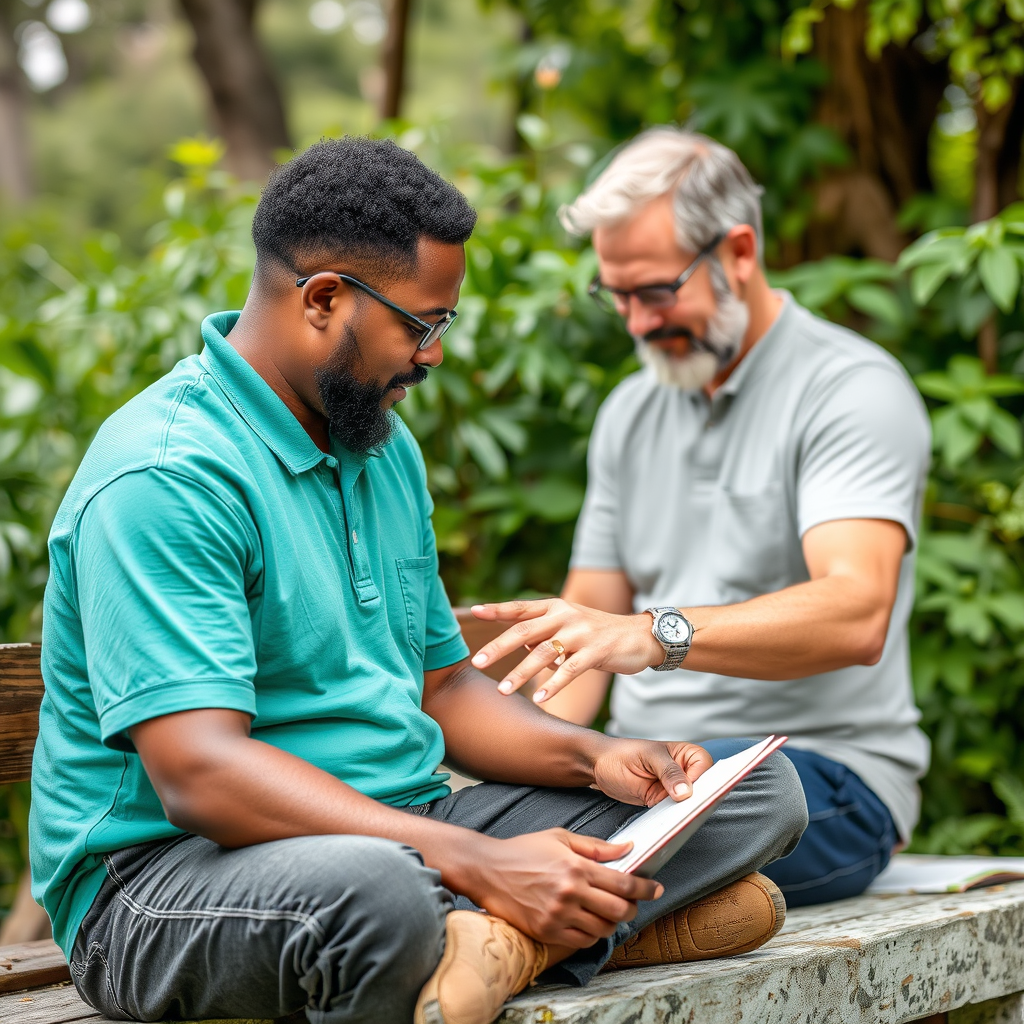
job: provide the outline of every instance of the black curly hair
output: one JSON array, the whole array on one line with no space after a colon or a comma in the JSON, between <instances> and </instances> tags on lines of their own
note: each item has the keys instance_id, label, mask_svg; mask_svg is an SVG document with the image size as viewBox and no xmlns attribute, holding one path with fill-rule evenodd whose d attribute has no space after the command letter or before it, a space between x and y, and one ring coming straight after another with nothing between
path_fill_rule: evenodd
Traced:
<instances>
[{"instance_id":1,"label":"black curly hair","mask_svg":"<svg viewBox=\"0 0 1024 1024\"><path fill-rule=\"evenodd\" d=\"M272 262L297 272L314 269L307 261L344 256L374 268L379 276L409 274L415 267L417 243L422 236L445 243L462 244L470 237L477 217L474 210L458 190L393 141L348 136L340 139L320 141L275 171L263 191L251 226L258 268Z\"/></svg>"}]
</instances>

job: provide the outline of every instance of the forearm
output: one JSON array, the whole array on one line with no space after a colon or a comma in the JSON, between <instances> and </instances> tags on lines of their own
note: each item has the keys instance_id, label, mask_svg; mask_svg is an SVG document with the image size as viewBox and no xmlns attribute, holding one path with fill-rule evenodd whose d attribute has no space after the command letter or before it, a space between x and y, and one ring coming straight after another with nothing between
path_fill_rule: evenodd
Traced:
<instances>
[{"instance_id":1,"label":"forearm","mask_svg":"<svg viewBox=\"0 0 1024 1024\"><path fill-rule=\"evenodd\" d=\"M490 780L552 786L589 786L594 780L593 763L608 741L603 735L547 714L522 695L504 696L497 691L493 681L465 663L452 671L442 684L431 688L424 698L424 709L441 727L445 737L447 762L476 777Z\"/></svg>"},{"instance_id":2,"label":"forearm","mask_svg":"<svg viewBox=\"0 0 1024 1024\"><path fill-rule=\"evenodd\" d=\"M891 608L854 580L843 576L828 576L733 605L681 609L696 628L684 669L760 679L787 679L798 678L860 664L874 664L881 657Z\"/></svg>"},{"instance_id":3,"label":"forearm","mask_svg":"<svg viewBox=\"0 0 1024 1024\"><path fill-rule=\"evenodd\" d=\"M480 897L479 865L485 860L483 847L495 841L474 832L402 811L370 798L305 761L268 744L249 738L241 738L220 744L201 758L194 758L170 779L159 780L158 789L169 820L179 827L231 848L307 835L336 834L371 835L405 843L419 850L428 865L440 871L446 887L473 897Z\"/></svg>"},{"instance_id":4,"label":"forearm","mask_svg":"<svg viewBox=\"0 0 1024 1024\"><path fill-rule=\"evenodd\" d=\"M541 705L546 712L566 721L585 726L591 726L602 707L612 679L612 673L600 670L592 670L582 674L574 680L573 685L562 690ZM538 674L537 690L543 689L546 681L553 674L549 669Z\"/></svg>"}]
</instances>

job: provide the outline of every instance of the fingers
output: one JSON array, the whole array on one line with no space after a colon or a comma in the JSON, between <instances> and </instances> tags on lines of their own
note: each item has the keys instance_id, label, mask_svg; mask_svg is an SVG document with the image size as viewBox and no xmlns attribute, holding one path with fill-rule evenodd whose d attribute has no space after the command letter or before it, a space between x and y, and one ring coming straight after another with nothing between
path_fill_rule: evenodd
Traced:
<instances>
[{"instance_id":1,"label":"fingers","mask_svg":"<svg viewBox=\"0 0 1024 1024\"><path fill-rule=\"evenodd\" d=\"M567 659L565 647L555 646L554 639L544 640L533 645L529 656L507 674L498 687L500 692L506 694L512 693L545 669L563 667ZM549 681L532 697L536 703L540 703L552 694ZM571 656L578 659L579 655Z\"/></svg>"},{"instance_id":2,"label":"fingers","mask_svg":"<svg viewBox=\"0 0 1024 1024\"><path fill-rule=\"evenodd\" d=\"M660 898L664 892L662 884L654 880L609 868L594 862L588 869L588 879L592 886L625 900L632 902L639 900L651 901Z\"/></svg>"},{"instance_id":3,"label":"fingers","mask_svg":"<svg viewBox=\"0 0 1024 1024\"><path fill-rule=\"evenodd\" d=\"M664 890L661 884L651 879L646 879L603 866L600 862L614 860L625 856L632 848L632 842L614 843L594 837L585 836L570 832L563 832L564 841L576 853L594 862L593 867L587 874L592 884L601 889L629 901L658 899Z\"/></svg>"},{"instance_id":4,"label":"fingers","mask_svg":"<svg viewBox=\"0 0 1024 1024\"><path fill-rule=\"evenodd\" d=\"M542 599L538 600L516 600L508 602L492 603L471 606L471 613L477 618L488 621L505 621L516 622L536 617L544 613L551 604L554 599Z\"/></svg>"},{"instance_id":5,"label":"fingers","mask_svg":"<svg viewBox=\"0 0 1024 1024\"><path fill-rule=\"evenodd\" d=\"M591 860L600 862L614 860L626 855L632 847L632 842L614 843L595 837L581 835L560 829L566 845L576 853Z\"/></svg>"},{"instance_id":6,"label":"fingers","mask_svg":"<svg viewBox=\"0 0 1024 1024\"><path fill-rule=\"evenodd\" d=\"M534 703L542 703L549 699L566 687L581 674L597 666L597 661L593 657L589 657L582 652L578 652L567 657L564 662L544 684L543 688L537 690L533 696Z\"/></svg>"},{"instance_id":7,"label":"fingers","mask_svg":"<svg viewBox=\"0 0 1024 1024\"><path fill-rule=\"evenodd\" d=\"M680 765L670 754L667 747L662 752L654 752L652 767L656 770L657 776L666 793L677 801L687 798L692 794L692 786L686 773Z\"/></svg>"},{"instance_id":8,"label":"fingers","mask_svg":"<svg viewBox=\"0 0 1024 1024\"><path fill-rule=\"evenodd\" d=\"M484 646L472 657L471 662L477 669L483 669L524 646L530 648L530 654L507 678L514 682L513 689L517 689L541 669L551 664L558 652L545 641L554 636L557 626L543 619L528 619L517 623Z\"/></svg>"},{"instance_id":9,"label":"fingers","mask_svg":"<svg viewBox=\"0 0 1024 1024\"><path fill-rule=\"evenodd\" d=\"M686 775L691 782L701 776L714 762L709 752L704 748L692 743L669 743L668 749L673 758L683 769Z\"/></svg>"}]
</instances>

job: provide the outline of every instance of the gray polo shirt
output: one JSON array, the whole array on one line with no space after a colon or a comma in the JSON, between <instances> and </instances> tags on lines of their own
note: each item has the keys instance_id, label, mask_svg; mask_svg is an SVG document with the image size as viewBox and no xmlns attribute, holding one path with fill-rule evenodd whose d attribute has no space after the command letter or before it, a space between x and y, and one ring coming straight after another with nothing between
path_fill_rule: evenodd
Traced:
<instances>
[{"instance_id":1,"label":"gray polo shirt","mask_svg":"<svg viewBox=\"0 0 1024 1024\"><path fill-rule=\"evenodd\" d=\"M576 532L571 565L576 569L623 569L634 590L636 611L652 605L696 606L732 604L809 580L800 540L809 528L827 521L855 518L886 519L902 524L910 538L882 659L874 666L856 666L795 680L765 681L683 670L615 677L610 732L637 737L695 740L744 735L789 734L792 746L817 752L850 767L888 805L901 836L908 839L919 814L918 780L927 768L929 750L912 697L907 628L913 597L914 551L930 452L928 419L920 397L900 364L876 344L812 315L784 293L785 304L774 324L712 398L658 384L647 369L632 375L615 389L601 408L590 443L587 495Z\"/></svg>"}]
</instances>

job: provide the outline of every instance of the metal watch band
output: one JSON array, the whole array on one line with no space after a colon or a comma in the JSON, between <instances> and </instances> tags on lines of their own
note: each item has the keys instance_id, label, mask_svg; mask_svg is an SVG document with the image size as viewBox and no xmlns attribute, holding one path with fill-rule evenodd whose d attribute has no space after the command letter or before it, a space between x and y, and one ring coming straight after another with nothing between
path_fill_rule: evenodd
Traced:
<instances>
[{"instance_id":1,"label":"metal watch band","mask_svg":"<svg viewBox=\"0 0 1024 1024\"><path fill-rule=\"evenodd\" d=\"M667 643L659 637L656 629L658 620L661 614L669 612L679 616L689 623L677 608L670 606L661 606L644 609L653 616L652 633L665 650L665 659L662 664L651 667L656 671L668 671L678 669L684 660L690 648L690 640L680 643Z\"/></svg>"}]
</instances>

